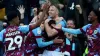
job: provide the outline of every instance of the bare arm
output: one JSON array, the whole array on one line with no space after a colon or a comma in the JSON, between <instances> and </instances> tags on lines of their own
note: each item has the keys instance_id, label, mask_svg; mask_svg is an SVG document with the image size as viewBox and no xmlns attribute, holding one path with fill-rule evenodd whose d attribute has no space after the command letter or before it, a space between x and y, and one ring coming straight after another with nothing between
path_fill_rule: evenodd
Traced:
<instances>
[{"instance_id":1,"label":"bare arm","mask_svg":"<svg viewBox=\"0 0 100 56\"><path fill-rule=\"evenodd\" d=\"M41 15L39 20L34 24L33 23L30 27L30 29L33 29L39 26L40 26L40 25L44 19L44 18L49 6L50 5L46 4L45 5L43 9L42 15Z\"/></svg>"},{"instance_id":2,"label":"bare arm","mask_svg":"<svg viewBox=\"0 0 100 56\"><path fill-rule=\"evenodd\" d=\"M45 22L45 29L47 33L48 36L51 37L57 34L59 32L57 30L53 29L48 25L49 20L48 18Z\"/></svg>"}]
</instances>

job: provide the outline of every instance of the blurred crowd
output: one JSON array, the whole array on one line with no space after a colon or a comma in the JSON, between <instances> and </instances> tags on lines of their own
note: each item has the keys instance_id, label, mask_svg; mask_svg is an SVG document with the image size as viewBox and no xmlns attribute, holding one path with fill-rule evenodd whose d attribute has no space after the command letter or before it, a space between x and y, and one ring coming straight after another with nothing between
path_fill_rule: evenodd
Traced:
<instances>
[{"instance_id":1,"label":"blurred crowd","mask_svg":"<svg viewBox=\"0 0 100 56\"><path fill-rule=\"evenodd\" d=\"M25 15L23 20L22 21L23 24L29 24L33 18L38 12L43 5L44 3L48 2L52 5L54 5L58 8L59 12L59 16L63 17L66 21L70 18L74 19L75 20L75 24L77 27L81 27L86 24L88 23L87 16L92 9L99 10L100 10L100 1L98 0L50 0L50 2L47 0L0 0L0 18L1 24L5 19L5 17L7 13L14 10L14 11L18 11L17 9L20 5L24 7L25 9L24 15ZM80 19L79 16L81 12L83 18ZM79 10L78 7L82 7L81 8L82 11L79 13L80 8ZM18 12L19 14L20 17L20 13Z\"/></svg>"}]
</instances>

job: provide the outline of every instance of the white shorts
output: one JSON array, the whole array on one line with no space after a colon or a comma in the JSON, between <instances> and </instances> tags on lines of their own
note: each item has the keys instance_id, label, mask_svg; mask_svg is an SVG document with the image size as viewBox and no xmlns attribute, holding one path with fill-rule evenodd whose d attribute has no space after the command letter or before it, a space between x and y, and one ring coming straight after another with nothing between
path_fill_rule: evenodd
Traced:
<instances>
[{"instance_id":1,"label":"white shorts","mask_svg":"<svg viewBox=\"0 0 100 56\"><path fill-rule=\"evenodd\" d=\"M51 51L45 50L42 55L43 56L65 56L61 53L63 52Z\"/></svg>"}]
</instances>

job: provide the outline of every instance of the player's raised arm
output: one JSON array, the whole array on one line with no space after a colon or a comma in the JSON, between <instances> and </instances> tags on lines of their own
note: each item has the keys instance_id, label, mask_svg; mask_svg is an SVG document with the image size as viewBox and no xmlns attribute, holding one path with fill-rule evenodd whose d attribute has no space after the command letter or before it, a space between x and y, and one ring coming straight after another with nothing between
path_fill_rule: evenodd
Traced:
<instances>
[{"instance_id":1,"label":"player's raised arm","mask_svg":"<svg viewBox=\"0 0 100 56\"><path fill-rule=\"evenodd\" d=\"M42 14L40 17L40 19L34 24L30 25L30 29L33 29L39 26L40 26L40 25L44 19L46 12L48 11L49 5L46 3L44 6Z\"/></svg>"}]
</instances>

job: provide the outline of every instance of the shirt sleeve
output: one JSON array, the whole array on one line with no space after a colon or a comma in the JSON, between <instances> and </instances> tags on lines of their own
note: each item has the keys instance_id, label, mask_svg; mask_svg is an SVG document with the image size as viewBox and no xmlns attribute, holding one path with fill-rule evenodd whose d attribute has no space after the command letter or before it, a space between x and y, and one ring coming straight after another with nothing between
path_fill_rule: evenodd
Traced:
<instances>
[{"instance_id":1,"label":"shirt sleeve","mask_svg":"<svg viewBox=\"0 0 100 56\"><path fill-rule=\"evenodd\" d=\"M80 34L83 33L79 30L81 29L71 29L62 27L62 30L65 32L72 34Z\"/></svg>"},{"instance_id":2,"label":"shirt sleeve","mask_svg":"<svg viewBox=\"0 0 100 56\"><path fill-rule=\"evenodd\" d=\"M34 33L35 36L41 36L42 35L42 31L40 27L34 29L33 28L32 33Z\"/></svg>"},{"instance_id":3,"label":"shirt sleeve","mask_svg":"<svg viewBox=\"0 0 100 56\"><path fill-rule=\"evenodd\" d=\"M88 27L92 24L88 24L88 25L81 27L83 28L77 29L71 29L62 27L62 29L65 33L66 32L73 34L77 34L86 33L87 26Z\"/></svg>"},{"instance_id":4,"label":"shirt sleeve","mask_svg":"<svg viewBox=\"0 0 100 56\"><path fill-rule=\"evenodd\" d=\"M58 24L61 24L62 27L66 27L66 23L67 24L65 20L60 21Z\"/></svg>"},{"instance_id":5,"label":"shirt sleeve","mask_svg":"<svg viewBox=\"0 0 100 56\"><path fill-rule=\"evenodd\" d=\"M87 24L89 25L86 25L81 28L80 29L82 33L86 33L87 28L91 26L91 24Z\"/></svg>"},{"instance_id":6,"label":"shirt sleeve","mask_svg":"<svg viewBox=\"0 0 100 56\"><path fill-rule=\"evenodd\" d=\"M19 30L23 32L23 33L27 33L29 30L29 25L25 25L23 26L19 26Z\"/></svg>"},{"instance_id":7,"label":"shirt sleeve","mask_svg":"<svg viewBox=\"0 0 100 56\"><path fill-rule=\"evenodd\" d=\"M38 45L40 48L45 47L49 45L53 44L53 41L43 42L43 38L37 38L36 40Z\"/></svg>"},{"instance_id":8,"label":"shirt sleeve","mask_svg":"<svg viewBox=\"0 0 100 56\"><path fill-rule=\"evenodd\" d=\"M43 42L42 33L42 31L40 27L37 28L33 30L32 29L32 34L33 32L36 37L36 39L38 46L42 48L43 47L45 47L49 45L53 44L53 41L45 42Z\"/></svg>"},{"instance_id":9,"label":"shirt sleeve","mask_svg":"<svg viewBox=\"0 0 100 56\"><path fill-rule=\"evenodd\" d=\"M3 35L5 31L5 29L1 31L0 34L0 41L2 42L4 37L3 36Z\"/></svg>"}]
</instances>

